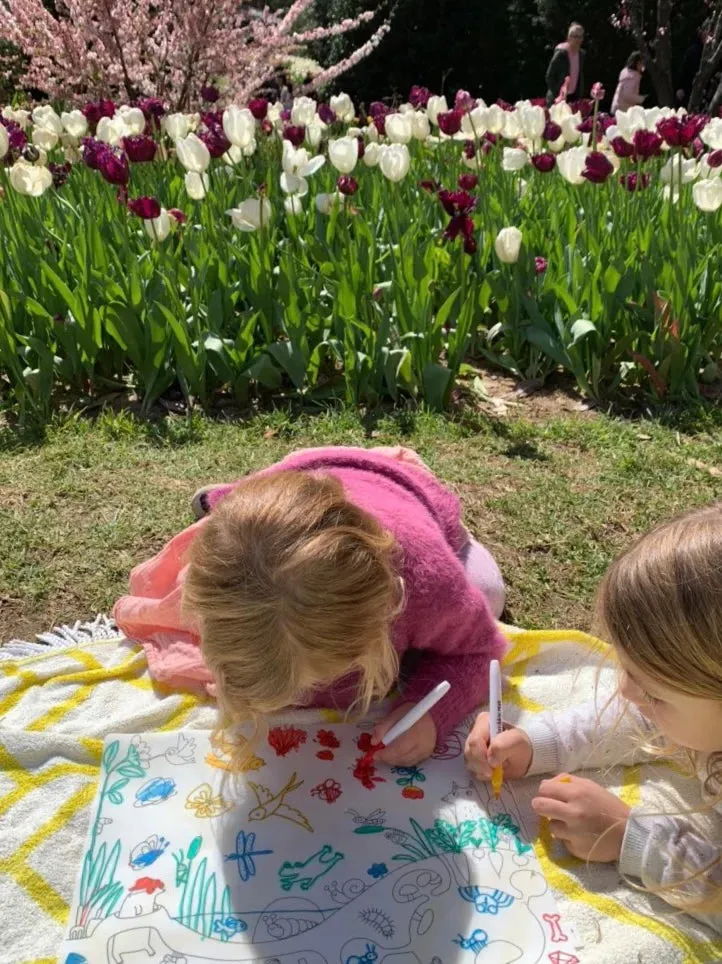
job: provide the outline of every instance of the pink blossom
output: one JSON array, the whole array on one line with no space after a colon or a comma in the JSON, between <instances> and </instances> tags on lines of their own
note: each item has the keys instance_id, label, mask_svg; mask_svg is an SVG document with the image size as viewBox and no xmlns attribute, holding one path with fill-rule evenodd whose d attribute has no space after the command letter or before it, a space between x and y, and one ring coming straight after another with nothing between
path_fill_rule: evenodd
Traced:
<instances>
[{"instance_id":1,"label":"pink blossom","mask_svg":"<svg viewBox=\"0 0 722 964\"><path fill-rule=\"evenodd\" d=\"M604 99L605 95L605 90L603 86L600 82L597 82L592 85L591 91L591 95L592 99L596 101L600 101Z\"/></svg>"}]
</instances>

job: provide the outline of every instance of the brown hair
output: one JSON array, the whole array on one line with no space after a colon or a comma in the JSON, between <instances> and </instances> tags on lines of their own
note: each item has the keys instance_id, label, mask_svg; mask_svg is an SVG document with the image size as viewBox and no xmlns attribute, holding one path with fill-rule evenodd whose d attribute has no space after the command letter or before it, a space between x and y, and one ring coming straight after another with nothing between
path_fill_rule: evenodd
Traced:
<instances>
[{"instance_id":1,"label":"brown hair","mask_svg":"<svg viewBox=\"0 0 722 964\"><path fill-rule=\"evenodd\" d=\"M294 471L281 471L247 478L214 509L192 546L184 593L184 608L198 626L204 658L215 679L222 727L250 721L258 729L270 714L302 702L316 689L357 672L355 709L365 714L372 699L386 695L397 677L398 659L390 639L390 623L402 604L404 586L396 571L397 543L369 513L354 505L345 496L341 483L331 476Z\"/></svg>"},{"instance_id":2,"label":"brown hair","mask_svg":"<svg viewBox=\"0 0 722 964\"><path fill-rule=\"evenodd\" d=\"M660 525L645 535L615 561L604 576L597 596L597 618L601 634L647 675L666 687L694 697L722 702L722 503L715 503L688 512ZM722 751L707 756L705 791L715 798L710 807L722 800ZM709 884L703 902L692 905L685 900L684 908L722 911L722 889ZM705 877L713 867L722 862L722 858L676 886L682 888L694 879ZM692 753L692 764L698 763L696 755Z\"/></svg>"}]
</instances>

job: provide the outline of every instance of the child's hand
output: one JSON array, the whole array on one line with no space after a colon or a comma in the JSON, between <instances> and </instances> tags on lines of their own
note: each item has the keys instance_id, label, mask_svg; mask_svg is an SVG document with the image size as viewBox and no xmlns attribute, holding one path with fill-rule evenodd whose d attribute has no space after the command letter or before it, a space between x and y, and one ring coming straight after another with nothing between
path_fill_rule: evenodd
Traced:
<instances>
[{"instance_id":1,"label":"child's hand","mask_svg":"<svg viewBox=\"0 0 722 964\"><path fill-rule=\"evenodd\" d=\"M532 760L533 750L528 735L522 730L511 726L504 729L489 746L489 713L483 712L478 717L467 739L465 746L465 758L468 769L478 780L490 780L493 768L499 765L503 767L504 779L516 779L526 775Z\"/></svg>"},{"instance_id":2,"label":"child's hand","mask_svg":"<svg viewBox=\"0 0 722 964\"><path fill-rule=\"evenodd\" d=\"M549 819L549 829L552 835L565 843L568 850L576 857L596 862L612 862L619 858L630 808L616 796L591 780L574 776L564 775L541 781L538 796L533 799L531 806L536 813Z\"/></svg>"},{"instance_id":3,"label":"child's hand","mask_svg":"<svg viewBox=\"0 0 722 964\"><path fill-rule=\"evenodd\" d=\"M417 723L399 737L387 748L376 753L374 759L378 762L393 766L413 766L426 760L433 752L436 746L437 733L435 723L427 712ZM392 712L377 725L372 734L372 742L376 744L381 743L386 732L416 704L404 703L394 708Z\"/></svg>"}]
</instances>

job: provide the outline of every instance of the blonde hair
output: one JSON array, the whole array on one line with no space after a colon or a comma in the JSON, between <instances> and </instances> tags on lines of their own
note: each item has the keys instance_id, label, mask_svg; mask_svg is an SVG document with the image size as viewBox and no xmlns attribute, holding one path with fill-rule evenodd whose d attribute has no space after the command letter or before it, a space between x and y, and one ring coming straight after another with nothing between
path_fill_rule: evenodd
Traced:
<instances>
[{"instance_id":1,"label":"blonde hair","mask_svg":"<svg viewBox=\"0 0 722 964\"><path fill-rule=\"evenodd\" d=\"M270 714L303 702L320 687L357 673L354 708L364 714L372 700L386 695L396 680L399 661L390 639L390 623L402 604L404 586L396 571L398 548L393 537L368 513L347 500L341 483L331 476L294 471L279 471L247 478L215 508L193 543L184 591L184 609L198 626L204 659L215 679L222 729L250 721L257 732ZM248 751L249 744L235 756L239 766Z\"/></svg>"},{"instance_id":2,"label":"blonde hair","mask_svg":"<svg viewBox=\"0 0 722 964\"><path fill-rule=\"evenodd\" d=\"M603 578L597 597L597 621L601 635L649 677L669 688L693 697L722 702L722 503L715 503L686 513L658 526L640 539L614 562ZM677 885L658 889L674 891L686 886L695 878L711 894L698 903L679 902L686 909L722 911L722 889L704 880L712 868L722 862L722 857ZM715 797L705 809L709 809L722 799L722 751L707 756L705 791ZM693 765L698 763L697 754L690 754Z\"/></svg>"}]
</instances>

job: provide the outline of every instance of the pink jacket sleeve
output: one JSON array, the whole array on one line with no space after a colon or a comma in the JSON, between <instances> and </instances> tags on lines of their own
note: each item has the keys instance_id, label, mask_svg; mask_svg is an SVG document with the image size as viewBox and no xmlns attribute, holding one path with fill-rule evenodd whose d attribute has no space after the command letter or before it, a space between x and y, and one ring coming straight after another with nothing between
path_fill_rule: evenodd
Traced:
<instances>
[{"instance_id":1,"label":"pink jacket sleeve","mask_svg":"<svg viewBox=\"0 0 722 964\"><path fill-rule=\"evenodd\" d=\"M441 580L434 600L430 600L435 615L415 627L412 649L416 651L416 661L402 694L403 701L418 702L441 681L448 680L451 685L450 692L431 711L439 739L444 737L467 716L489 700L489 664L491 659L500 659L509 645L490 612L483 594L465 578L463 567L460 562L457 579Z\"/></svg>"}]
</instances>

